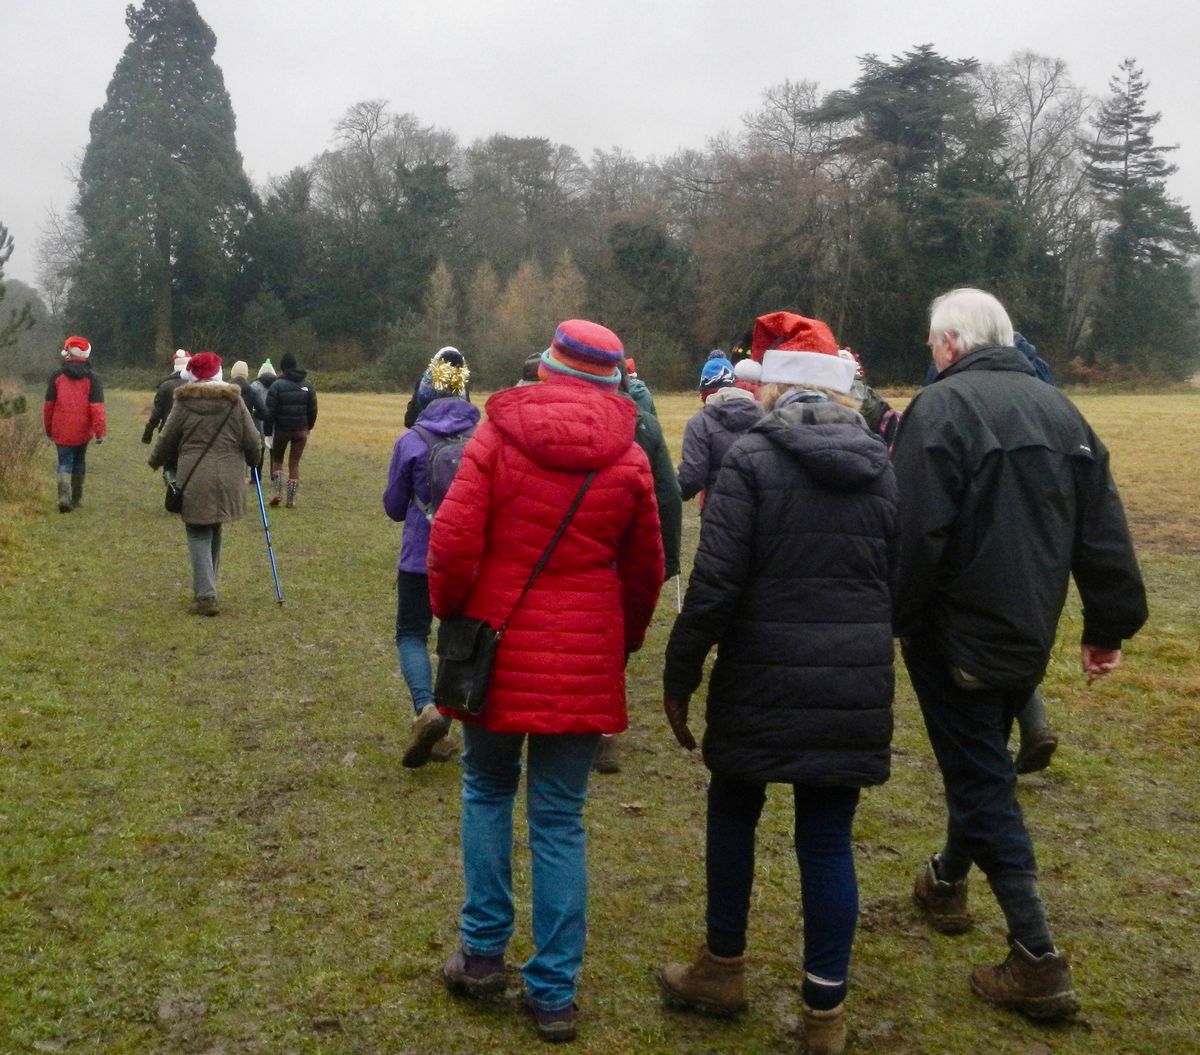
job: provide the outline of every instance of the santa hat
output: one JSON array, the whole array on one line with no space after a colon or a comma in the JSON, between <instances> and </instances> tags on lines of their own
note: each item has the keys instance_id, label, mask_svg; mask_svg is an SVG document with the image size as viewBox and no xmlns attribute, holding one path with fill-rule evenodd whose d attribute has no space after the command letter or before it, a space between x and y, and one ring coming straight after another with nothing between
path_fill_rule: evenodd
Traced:
<instances>
[{"instance_id":1,"label":"santa hat","mask_svg":"<svg viewBox=\"0 0 1200 1055\"><path fill-rule=\"evenodd\" d=\"M64 359L88 360L92 349L90 343L86 338L79 336L70 336L65 341L61 354Z\"/></svg>"},{"instance_id":2,"label":"santa hat","mask_svg":"<svg viewBox=\"0 0 1200 1055\"><path fill-rule=\"evenodd\" d=\"M831 331L824 322L787 312L776 312L756 318L752 340L752 357L762 364L762 382L823 388L848 394L853 384L857 364L840 357L838 344Z\"/></svg>"},{"instance_id":3,"label":"santa hat","mask_svg":"<svg viewBox=\"0 0 1200 1055\"><path fill-rule=\"evenodd\" d=\"M213 352L202 352L192 356L182 374L185 381L221 381L221 359Z\"/></svg>"},{"instance_id":4,"label":"santa hat","mask_svg":"<svg viewBox=\"0 0 1200 1055\"><path fill-rule=\"evenodd\" d=\"M556 330L551 346L542 353L539 375L542 381L547 382L572 378L593 384L614 393L620 382L619 366L625 355L620 339L610 330L596 323L585 320L575 319L562 322Z\"/></svg>"},{"instance_id":5,"label":"santa hat","mask_svg":"<svg viewBox=\"0 0 1200 1055\"><path fill-rule=\"evenodd\" d=\"M637 378L637 370L635 361L633 357L625 357L625 364L629 378Z\"/></svg>"},{"instance_id":6,"label":"santa hat","mask_svg":"<svg viewBox=\"0 0 1200 1055\"><path fill-rule=\"evenodd\" d=\"M180 348L175 351L172 360L173 367L177 372L181 372L186 366L190 357L190 353L184 349Z\"/></svg>"}]
</instances>

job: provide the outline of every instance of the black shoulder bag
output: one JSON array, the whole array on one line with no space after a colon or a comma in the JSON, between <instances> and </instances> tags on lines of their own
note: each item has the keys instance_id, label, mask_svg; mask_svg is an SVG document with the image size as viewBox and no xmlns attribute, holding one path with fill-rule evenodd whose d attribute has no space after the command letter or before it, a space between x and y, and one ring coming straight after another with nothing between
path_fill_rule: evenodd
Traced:
<instances>
[{"instance_id":1,"label":"black shoulder bag","mask_svg":"<svg viewBox=\"0 0 1200 1055\"><path fill-rule=\"evenodd\" d=\"M596 473L592 471L587 475L574 500L531 574L508 617L495 629L485 620L456 616L442 621L439 626L436 649L439 661L434 691L435 703L439 706L473 715L481 714L486 699L491 673L498 647L513 614L543 569L578 508Z\"/></svg>"},{"instance_id":2,"label":"black shoulder bag","mask_svg":"<svg viewBox=\"0 0 1200 1055\"><path fill-rule=\"evenodd\" d=\"M182 514L184 490L198 466L208 452L217 437L223 429L236 407L236 403L234 403L216 431L210 439L199 457L190 470L182 485L178 485L173 481L168 482L163 505L168 513Z\"/></svg>"}]
</instances>

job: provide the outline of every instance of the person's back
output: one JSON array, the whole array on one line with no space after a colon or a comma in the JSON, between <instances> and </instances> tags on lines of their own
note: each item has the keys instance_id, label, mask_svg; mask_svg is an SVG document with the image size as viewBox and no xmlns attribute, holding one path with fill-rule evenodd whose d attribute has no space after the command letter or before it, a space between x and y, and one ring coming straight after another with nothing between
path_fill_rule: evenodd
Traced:
<instances>
[{"instance_id":1,"label":"person's back","mask_svg":"<svg viewBox=\"0 0 1200 1055\"><path fill-rule=\"evenodd\" d=\"M897 635L906 636L919 621L936 623L950 658L960 667L995 685L1037 686L1054 640L1072 568L1088 558L1079 545L1080 517L1114 515L1104 496L1109 480L1107 451L1074 405L1057 390L1041 381L1024 355L1015 348L982 348L952 364L914 398L903 419L895 452L898 473L921 495L922 539L907 535L897 575L904 585L897 595ZM1131 620L1122 575L1110 596L1094 574L1088 584L1107 597L1108 616L1124 625ZM930 449L953 450L957 465L950 480L945 477L945 459L931 457ZM933 533L938 535L937 552L928 543Z\"/></svg>"},{"instance_id":2,"label":"person's back","mask_svg":"<svg viewBox=\"0 0 1200 1055\"><path fill-rule=\"evenodd\" d=\"M287 508L294 508L300 483L299 465L309 437L309 432L316 424L318 409L316 393L306 371L298 369L294 355L288 351L281 359L282 374L269 386L266 401L265 431L272 436L270 470L274 493L270 501L272 506L278 506L283 499L283 472L284 453L287 452Z\"/></svg>"},{"instance_id":3,"label":"person's back","mask_svg":"<svg viewBox=\"0 0 1200 1055\"><path fill-rule=\"evenodd\" d=\"M713 485L727 452L739 438L763 417L762 409L752 393L733 386L732 382L710 395L705 404L689 421L685 427L681 460L677 473L682 498L686 501Z\"/></svg>"}]
</instances>

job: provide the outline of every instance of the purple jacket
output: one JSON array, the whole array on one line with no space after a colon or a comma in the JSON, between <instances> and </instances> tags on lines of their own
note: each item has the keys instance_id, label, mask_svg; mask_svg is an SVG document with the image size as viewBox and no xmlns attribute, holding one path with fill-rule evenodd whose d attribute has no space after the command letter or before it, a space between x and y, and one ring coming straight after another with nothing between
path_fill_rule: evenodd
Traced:
<instances>
[{"instance_id":1,"label":"purple jacket","mask_svg":"<svg viewBox=\"0 0 1200 1055\"><path fill-rule=\"evenodd\" d=\"M427 463L428 446L418 431L410 429L401 435L395 445L389 469L387 486L383 496L384 509L391 520L405 523L398 564L398 570L426 575L430 525L416 501L416 497L427 503L431 499ZM480 411L464 399L457 397L442 397L431 402L418 416L415 422L432 433L445 436L458 434L477 425L480 419Z\"/></svg>"}]
</instances>

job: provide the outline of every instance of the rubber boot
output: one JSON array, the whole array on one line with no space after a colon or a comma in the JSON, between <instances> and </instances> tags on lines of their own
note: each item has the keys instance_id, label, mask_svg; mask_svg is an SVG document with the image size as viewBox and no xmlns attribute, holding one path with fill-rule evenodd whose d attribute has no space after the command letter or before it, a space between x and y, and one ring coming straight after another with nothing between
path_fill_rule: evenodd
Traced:
<instances>
[{"instance_id":1,"label":"rubber boot","mask_svg":"<svg viewBox=\"0 0 1200 1055\"><path fill-rule=\"evenodd\" d=\"M72 507L71 499L72 489L72 478L70 474L64 473L58 473L57 478L58 508L60 513L67 513L71 511Z\"/></svg>"},{"instance_id":2,"label":"rubber boot","mask_svg":"<svg viewBox=\"0 0 1200 1055\"><path fill-rule=\"evenodd\" d=\"M286 508L294 508L296 496L300 484L299 480L290 479L287 481L286 502Z\"/></svg>"},{"instance_id":3,"label":"rubber boot","mask_svg":"<svg viewBox=\"0 0 1200 1055\"><path fill-rule=\"evenodd\" d=\"M1015 761L1015 769L1018 774L1026 774L1046 769L1057 747L1058 739L1049 727L1044 700L1039 690L1035 690L1017 716L1019 732L1019 746Z\"/></svg>"},{"instance_id":4,"label":"rubber boot","mask_svg":"<svg viewBox=\"0 0 1200 1055\"><path fill-rule=\"evenodd\" d=\"M706 945L701 948L694 962L687 965L674 963L665 965L658 973L658 980L663 993L669 1000L706 1013L722 1016L732 1016L745 1009L745 956L719 957L711 953Z\"/></svg>"},{"instance_id":5,"label":"rubber boot","mask_svg":"<svg viewBox=\"0 0 1200 1055\"><path fill-rule=\"evenodd\" d=\"M84 480L84 474L73 474L71 477L71 504L72 508L78 508L82 503L82 499Z\"/></svg>"},{"instance_id":6,"label":"rubber boot","mask_svg":"<svg viewBox=\"0 0 1200 1055\"><path fill-rule=\"evenodd\" d=\"M845 1004L843 1003L830 1010L815 1010L805 1005L803 1009L803 1018L807 1055L844 1055L846 1041Z\"/></svg>"},{"instance_id":7,"label":"rubber boot","mask_svg":"<svg viewBox=\"0 0 1200 1055\"><path fill-rule=\"evenodd\" d=\"M272 507L277 507L282 504L283 482L281 474L277 472L273 472L271 476L271 480L274 492L269 502Z\"/></svg>"}]
</instances>

